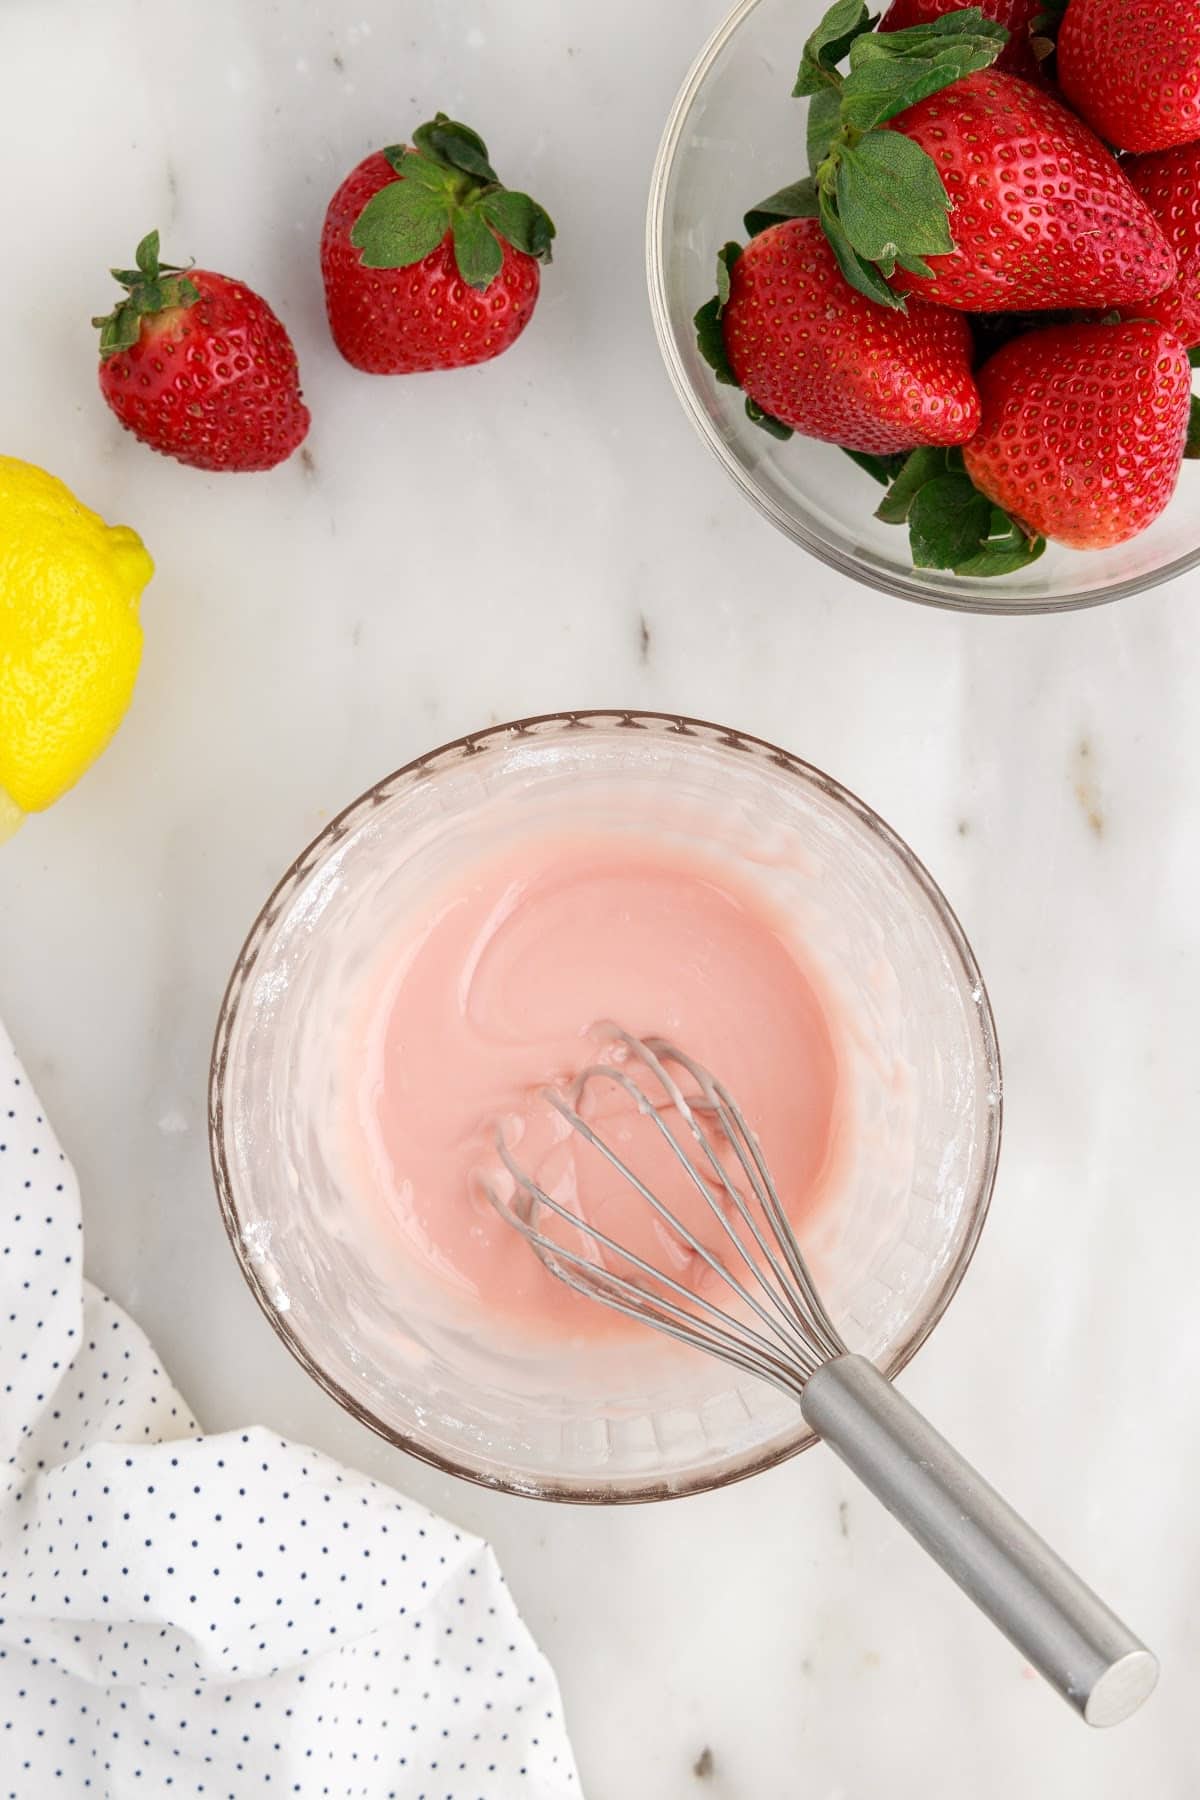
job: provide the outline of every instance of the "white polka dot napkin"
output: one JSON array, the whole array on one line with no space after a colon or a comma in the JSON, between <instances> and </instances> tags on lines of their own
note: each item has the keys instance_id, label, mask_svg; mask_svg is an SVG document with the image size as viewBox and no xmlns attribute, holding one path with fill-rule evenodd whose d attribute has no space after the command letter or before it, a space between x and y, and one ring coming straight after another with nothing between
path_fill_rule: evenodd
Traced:
<instances>
[{"instance_id":1,"label":"white polka dot napkin","mask_svg":"<svg viewBox=\"0 0 1200 1800\"><path fill-rule=\"evenodd\" d=\"M81 1276L81 1227L76 1182L1 1027L0 1034L0 1800L126 1800L180 1794L230 1800L272 1795L377 1800L579 1800L554 1677L519 1618L490 1549L388 1489L261 1429L204 1436L136 1326Z\"/></svg>"}]
</instances>

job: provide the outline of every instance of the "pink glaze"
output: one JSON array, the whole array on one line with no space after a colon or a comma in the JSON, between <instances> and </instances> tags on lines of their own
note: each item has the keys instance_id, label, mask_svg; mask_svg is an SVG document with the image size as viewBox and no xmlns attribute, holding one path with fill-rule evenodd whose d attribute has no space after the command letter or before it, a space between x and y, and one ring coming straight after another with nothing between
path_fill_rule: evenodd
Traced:
<instances>
[{"instance_id":1,"label":"pink glaze","mask_svg":"<svg viewBox=\"0 0 1200 1800\"><path fill-rule=\"evenodd\" d=\"M783 916L731 868L645 836L615 833L539 838L477 864L383 956L349 1052L354 1135L365 1147L367 1179L407 1262L467 1306L532 1332L591 1336L629 1325L621 1316L571 1293L550 1275L480 1191L480 1177L505 1187L494 1145L495 1126L547 1189L598 1227L695 1288L716 1280L602 1159L569 1136L537 1091L547 1083L565 1084L588 1064L618 1055L593 1028L614 1019L636 1034L668 1036L713 1070L733 1091L761 1142L788 1212L801 1231L830 1186L842 1113L835 1017ZM590 1090L606 1134L709 1244L720 1242L720 1229L648 1122L614 1083Z\"/></svg>"}]
</instances>

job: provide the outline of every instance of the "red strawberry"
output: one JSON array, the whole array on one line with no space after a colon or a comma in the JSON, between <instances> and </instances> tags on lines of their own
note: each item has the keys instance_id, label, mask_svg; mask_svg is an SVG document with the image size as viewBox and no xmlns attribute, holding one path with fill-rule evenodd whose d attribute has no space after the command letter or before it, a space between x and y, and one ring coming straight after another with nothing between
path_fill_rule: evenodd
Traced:
<instances>
[{"instance_id":1,"label":"red strawberry","mask_svg":"<svg viewBox=\"0 0 1200 1800\"><path fill-rule=\"evenodd\" d=\"M1030 79L1040 75L1040 63L1031 46L1031 26L1046 12L1046 0L978 0L979 9L985 17L1002 25L1009 31L1010 39L993 66ZM965 0L893 0L877 26L880 32L892 32L927 24L945 14L963 9Z\"/></svg>"},{"instance_id":2,"label":"red strawberry","mask_svg":"<svg viewBox=\"0 0 1200 1800\"><path fill-rule=\"evenodd\" d=\"M214 471L268 470L289 457L307 435L311 417L301 398L297 357L286 329L266 302L243 284L211 271L159 264L159 234L153 231L138 246L135 269L111 271L128 293L109 316L92 320L101 329L99 381L102 393L121 423L150 447L191 466Z\"/></svg>"},{"instance_id":3,"label":"red strawberry","mask_svg":"<svg viewBox=\"0 0 1200 1800\"><path fill-rule=\"evenodd\" d=\"M980 430L963 451L966 470L979 490L1029 529L1078 549L1102 549L1136 536L1158 517L1173 495L1181 468L1190 410L1191 372L1185 350L1174 335L1154 322L1116 324L1075 324L1033 332L1006 345L977 373L984 415Z\"/></svg>"},{"instance_id":4,"label":"red strawberry","mask_svg":"<svg viewBox=\"0 0 1200 1800\"><path fill-rule=\"evenodd\" d=\"M539 261L549 262L554 227L547 214L526 195L502 188L477 133L440 115L414 132L414 149L397 146L369 156L350 173L330 202L321 239L321 262L330 328L340 352L355 367L374 374L394 374L456 368L488 361L511 346L529 323L540 291Z\"/></svg>"},{"instance_id":5,"label":"red strawberry","mask_svg":"<svg viewBox=\"0 0 1200 1800\"><path fill-rule=\"evenodd\" d=\"M855 291L842 276L818 221L794 218L771 227L753 239L728 270L727 298L717 312L730 376L744 390L755 408L796 431L860 452L881 455L921 445L958 445L971 437L979 421L978 395L971 371L971 335L966 321L952 312L914 302L905 314L878 306Z\"/></svg>"},{"instance_id":6,"label":"red strawberry","mask_svg":"<svg viewBox=\"0 0 1200 1800\"><path fill-rule=\"evenodd\" d=\"M1094 135L1049 93L1025 81L989 69L974 73L908 108L889 124L925 151L937 167L950 201L949 225L956 248L950 255L928 255L929 276L896 271L893 287L954 308L975 311L1132 306L1151 300L1176 278L1175 258L1160 228L1115 161Z\"/></svg>"},{"instance_id":7,"label":"red strawberry","mask_svg":"<svg viewBox=\"0 0 1200 1800\"><path fill-rule=\"evenodd\" d=\"M1167 149L1200 138L1200 9L1193 0L1071 0L1057 35L1057 76L1065 97L1099 134L1120 149L1140 153Z\"/></svg>"},{"instance_id":8,"label":"red strawberry","mask_svg":"<svg viewBox=\"0 0 1200 1800\"><path fill-rule=\"evenodd\" d=\"M1200 344L1200 144L1193 144L1138 158L1128 158L1121 167L1158 220L1177 257L1179 272L1178 280L1153 301L1137 309L1139 316L1151 316L1167 326L1189 347Z\"/></svg>"}]
</instances>

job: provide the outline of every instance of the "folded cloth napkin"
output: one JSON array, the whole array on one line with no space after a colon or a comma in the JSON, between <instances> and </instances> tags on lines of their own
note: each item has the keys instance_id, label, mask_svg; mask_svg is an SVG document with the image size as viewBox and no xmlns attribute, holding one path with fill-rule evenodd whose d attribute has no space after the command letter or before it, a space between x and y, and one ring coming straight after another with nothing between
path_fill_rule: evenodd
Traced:
<instances>
[{"instance_id":1,"label":"folded cloth napkin","mask_svg":"<svg viewBox=\"0 0 1200 1800\"><path fill-rule=\"evenodd\" d=\"M0 1032L0 1800L119 1800L172 1793L235 1800L251 1795L417 1800L552 1800L580 1794L553 1674L518 1616L490 1549L387 1488L260 1428L204 1435L138 1328L83 1278L78 1187L4 1031Z\"/></svg>"}]
</instances>

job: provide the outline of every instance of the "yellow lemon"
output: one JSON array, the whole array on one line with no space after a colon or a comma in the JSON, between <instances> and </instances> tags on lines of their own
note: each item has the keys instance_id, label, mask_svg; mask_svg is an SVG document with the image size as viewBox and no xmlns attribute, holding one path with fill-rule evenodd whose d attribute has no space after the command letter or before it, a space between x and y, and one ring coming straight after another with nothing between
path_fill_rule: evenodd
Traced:
<instances>
[{"instance_id":1,"label":"yellow lemon","mask_svg":"<svg viewBox=\"0 0 1200 1800\"><path fill-rule=\"evenodd\" d=\"M29 463L0 455L0 840L18 825L24 814L46 808L78 779L102 751L120 723L132 696L143 649L137 604L154 566L138 535L126 526L109 527L98 515L81 505L61 481Z\"/></svg>"}]
</instances>

